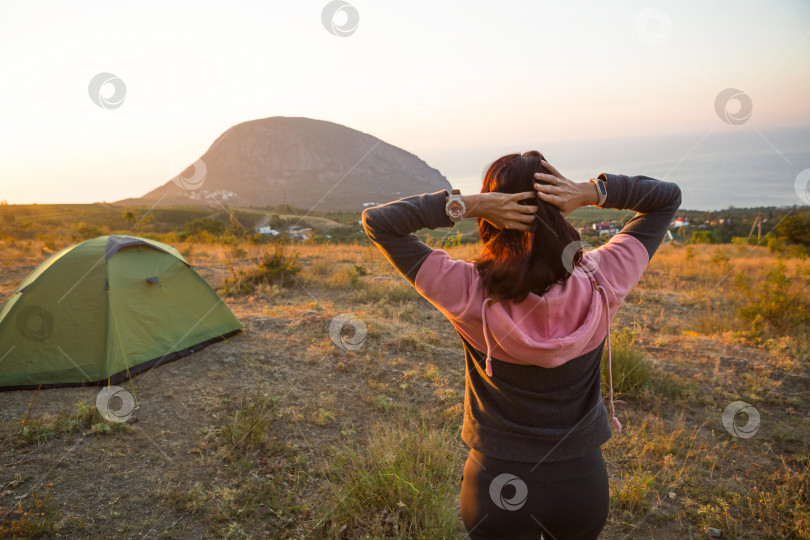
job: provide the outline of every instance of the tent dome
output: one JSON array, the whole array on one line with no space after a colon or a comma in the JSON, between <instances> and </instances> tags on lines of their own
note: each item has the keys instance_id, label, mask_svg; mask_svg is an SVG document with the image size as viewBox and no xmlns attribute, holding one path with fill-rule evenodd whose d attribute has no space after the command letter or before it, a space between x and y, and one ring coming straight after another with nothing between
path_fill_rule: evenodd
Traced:
<instances>
[{"instance_id":1,"label":"tent dome","mask_svg":"<svg viewBox=\"0 0 810 540\"><path fill-rule=\"evenodd\" d=\"M0 310L0 390L79 385L104 382L116 383L135 373L185 355L239 331L244 327L209 285L172 246L149 239L124 235L109 235L75 244L53 255L31 272L10 296Z\"/></svg>"}]
</instances>

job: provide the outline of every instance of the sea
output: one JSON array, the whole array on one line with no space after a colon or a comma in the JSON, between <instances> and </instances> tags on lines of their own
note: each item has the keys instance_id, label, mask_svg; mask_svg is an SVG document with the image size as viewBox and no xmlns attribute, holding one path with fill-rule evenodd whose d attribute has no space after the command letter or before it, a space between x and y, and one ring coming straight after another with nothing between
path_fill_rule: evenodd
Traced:
<instances>
[{"instance_id":1,"label":"sea","mask_svg":"<svg viewBox=\"0 0 810 540\"><path fill-rule=\"evenodd\" d=\"M682 210L716 210L765 206L788 207L810 205L810 126L779 128L749 128L743 125L735 129L717 129L694 133L651 137L557 142L549 140L538 144L536 148L522 148L509 151L539 150L567 179L585 181L603 172L632 176L639 175L677 183L682 189ZM449 170L442 170L453 185L464 193L476 193L480 191L483 173L488 165L484 160L469 160L469 154L463 159L448 160ZM490 161L508 152L494 151ZM474 170L479 164L483 170Z\"/></svg>"}]
</instances>

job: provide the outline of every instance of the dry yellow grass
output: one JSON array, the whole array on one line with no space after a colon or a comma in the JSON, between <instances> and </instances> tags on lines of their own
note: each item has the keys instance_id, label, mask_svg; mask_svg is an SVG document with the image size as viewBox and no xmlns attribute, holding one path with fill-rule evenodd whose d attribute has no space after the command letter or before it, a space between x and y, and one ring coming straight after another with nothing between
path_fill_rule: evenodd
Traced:
<instances>
[{"instance_id":1,"label":"dry yellow grass","mask_svg":"<svg viewBox=\"0 0 810 540\"><path fill-rule=\"evenodd\" d=\"M287 250L303 267L293 283L259 286L250 294L225 299L237 316L247 324L248 333L156 370L137 384L144 414L130 432L86 439L82 455L104 455L104 465L66 459L58 469L48 470L77 443L69 434L36 447L15 434L32 398L31 392L0 393L2 461L9 464L0 474L0 527L37 532L21 513L44 503L22 498L19 514L10 505L39 482L51 482L47 521L40 530L72 536L114 536L164 532L165 536L343 538L369 534L376 537L463 537L452 478L459 478L465 455L458 433L465 384L461 345L451 325L404 281L372 245L296 245ZM720 528L726 538L808 538L810 426L806 413L810 388L806 326L780 334L755 334L737 311L754 300L736 282L738 272L759 290L777 259L765 248L724 245L664 246L617 315L614 330L633 329L629 350L643 359L651 374L619 398L628 403L617 410L625 429L603 447L611 482L611 512L604 538L704 538L706 527ZM214 288L229 276L228 265L247 270L267 247L245 243L234 246L175 243ZM42 240L1 245L0 291L6 294L50 251ZM760 431L748 439L731 436L722 423L723 410L734 401L750 402L761 414ZM357 351L340 349L329 335L329 323L341 313L351 313L367 325L368 336ZM93 389L63 389L43 392L34 403L33 417L52 414ZM805 260L784 260L797 307L810 302ZM438 497L401 499L437 480L449 485ZM437 470L423 471L398 455L405 449L437 464ZM448 248L453 257L469 260L477 254L477 245ZM398 501L379 496L395 474ZM108 506L121 492L136 504ZM272 415L265 404L273 397Z\"/></svg>"}]
</instances>

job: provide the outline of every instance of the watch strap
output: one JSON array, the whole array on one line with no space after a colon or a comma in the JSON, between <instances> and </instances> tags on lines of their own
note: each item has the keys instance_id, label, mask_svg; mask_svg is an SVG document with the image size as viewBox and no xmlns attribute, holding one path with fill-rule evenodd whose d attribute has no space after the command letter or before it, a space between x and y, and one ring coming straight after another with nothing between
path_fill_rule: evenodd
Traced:
<instances>
[{"instance_id":1,"label":"watch strap","mask_svg":"<svg viewBox=\"0 0 810 540\"><path fill-rule=\"evenodd\" d=\"M598 202L595 206L602 207L606 201L607 196L607 192L606 185L603 180L599 179L591 179L590 182L594 184L597 190L598 196Z\"/></svg>"}]
</instances>

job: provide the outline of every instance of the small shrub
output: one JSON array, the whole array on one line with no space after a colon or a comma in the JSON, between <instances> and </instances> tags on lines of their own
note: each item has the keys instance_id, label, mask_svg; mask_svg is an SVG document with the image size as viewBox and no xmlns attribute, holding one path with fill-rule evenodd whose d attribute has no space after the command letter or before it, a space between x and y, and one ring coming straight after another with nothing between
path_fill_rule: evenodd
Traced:
<instances>
[{"instance_id":1,"label":"small shrub","mask_svg":"<svg viewBox=\"0 0 810 540\"><path fill-rule=\"evenodd\" d=\"M752 287L743 275L738 273L735 277L736 284L751 301L738 309L738 317L750 324L752 333L757 337L761 337L767 332L779 335L803 325L810 323L810 307L801 297L804 289L798 279L794 280L789 277L784 263L780 259L768 273L764 281L758 283L756 287ZM796 275L806 274L806 269L799 267Z\"/></svg>"},{"instance_id":2,"label":"small shrub","mask_svg":"<svg viewBox=\"0 0 810 540\"><path fill-rule=\"evenodd\" d=\"M225 424L219 433L219 438L225 450L224 454L227 459L238 458L252 454L255 450L265 449L271 446L272 441L269 437L269 430L272 424L278 416L278 406L279 396L271 396L259 395L250 397L243 397L233 415L232 420Z\"/></svg>"},{"instance_id":3,"label":"small shrub","mask_svg":"<svg viewBox=\"0 0 810 540\"><path fill-rule=\"evenodd\" d=\"M627 518L635 519L646 514L649 509L648 494L653 488L655 477L648 473L641 471L627 473L621 473L621 479L620 484L614 491L611 496L613 506Z\"/></svg>"},{"instance_id":4,"label":"small shrub","mask_svg":"<svg viewBox=\"0 0 810 540\"><path fill-rule=\"evenodd\" d=\"M646 358L643 351L635 344L635 333L628 329L624 329L620 332L611 335L611 341L613 384L614 394L638 394L642 388L651 386L654 374L653 367ZM604 395L608 394L608 358L607 343L605 343L602 362L602 379L605 390Z\"/></svg>"},{"instance_id":5,"label":"small shrub","mask_svg":"<svg viewBox=\"0 0 810 540\"><path fill-rule=\"evenodd\" d=\"M255 262L256 266L247 271L237 271L229 261L228 266L233 276L225 279L222 286L223 294L230 295L242 295L252 293L256 285L265 284L271 285L278 284L282 286L291 286L295 281L293 277L302 270L295 256L289 256L285 254L285 247L284 243L278 243L272 253L265 251L261 259Z\"/></svg>"},{"instance_id":6,"label":"small shrub","mask_svg":"<svg viewBox=\"0 0 810 540\"><path fill-rule=\"evenodd\" d=\"M361 286L360 275L354 267L345 266L335 271L326 281L327 286L334 289L340 289L347 290L359 288Z\"/></svg>"},{"instance_id":7,"label":"small shrub","mask_svg":"<svg viewBox=\"0 0 810 540\"><path fill-rule=\"evenodd\" d=\"M784 240L775 236L769 235L767 239L767 246L770 252L775 253L783 253L785 250L785 244Z\"/></svg>"},{"instance_id":8,"label":"small shrub","mask_svg":"<svg viewBox=\"0 0 810 540\"><path fill-rule=\"evenodd\" d=\"M324 276L328 274L331 269L331 264L329 260L320 260L312 265L312 270L314 274L320 276Z\"/></svg>"},{"instance_id":9,"label":"small shrub","mask_svg":"<svg viewBox=\"0 0 810 540\"><path fill-rule=\"evenodd\" d=\"M757 238L753 237L749 238L743 237L736 237L736 236L732 238L732 243L739 251L743 251L749 246L753 246L758 244Z\"/></svg>"},{"instance_id":10,"label":"small shrub","mask_svg":"<svg viewBox=\"0 0 810 540\"><path fill-rule=\"evenodd\" d=\"M393 405L393 399L388 396L384 394L379 394L369 401L371 401L371 406L375 409L380 411L387 412L392 409Z\"/></svg>"},{"instance_id":11,"label":"small shrub","mask_svg":"<svg viewBox=\"0 0 810 540\"><path fill-rule=\"evenodd\" d=\"M230 257L235 258L243 258L247 256L247 251L241 247L237 245L231 247L230 252Z\"/></svg>"},{"instance_id":12,"label":"small shrub","mask_svg":"<svg viewBox=\"0 0 810 540\"><path fill-rule=\"evenodd\" d=\"M130 424L123 422L115 422L106 420L99 412L95 406L80 401L74 404L75 412L61 412L54 414L47 414L33 418L22 419L19 435L28 443L39 444L62 435L73 433L106 434L130 431Z\"/></svg>"},{"instance_id":13,"label":"small shrub","mask_svg":"<svg viewBox=\"0 0 810 540\"><path fill-rule=\"evenodd\" d=\"M728 255L722 250L717 250L711 255L710 260L711 263L718 266L723 267L727 265L730 259Z\"/></svg>"},{"instance_id":14,"label":"small shrub","mask_svg":"<svg viewBox=\"0 0 810 540\"><path fill-rule=\"evenodd\" d=\"M20 501L13 511L0 506L0 538L26 538L39 537L43 535L52 535L56 533L55 525L60 516L56 505L52 499L50 489L53 484L48 483L40 488L36 488L31 491L30 496L26 498L26 506Z\"/></svg>"},{"instance_id":15,"label":"small shrub","mask_svg":"<svg viewBox=\"0 0 810 540\"><path fill-rule=\"evenodd\" d=\"M105 231L97 226L83 222L79 222L74 226L73 231L74 238L81 240L91 239L103 235Z\"/></svg>"}]
</instances>

